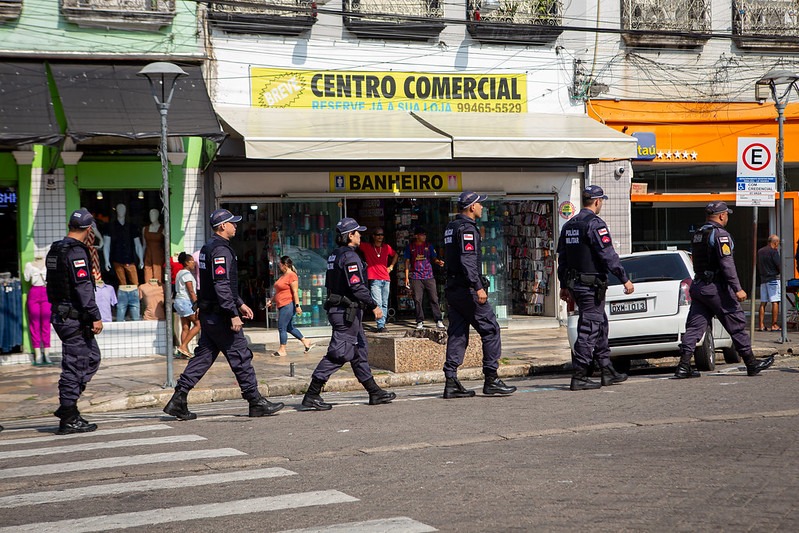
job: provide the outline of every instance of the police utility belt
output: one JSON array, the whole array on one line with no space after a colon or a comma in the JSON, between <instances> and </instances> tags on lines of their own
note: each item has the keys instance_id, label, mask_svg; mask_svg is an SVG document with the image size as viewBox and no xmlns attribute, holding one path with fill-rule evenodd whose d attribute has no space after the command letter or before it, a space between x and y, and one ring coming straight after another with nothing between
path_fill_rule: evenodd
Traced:
<instances>
[{"instance_id":1,"label":"police utility belt","mask_svg":"<svg viewBox=\"0 0 799 533\"><path fill-rule=\"evenodd\" d=\"M702 281L708 283L713 283L716 278L717 272L713 271L703 271L703 272L695 274L694 281Z\"/></svg>"},{"instance_id":2,"label":"police utility belt","mask_svg":"<svg viewBox=\"0 0 799 533\"><path fill-rule=\"evenodd\" d=\"M223 308L217 303L206 301L198 301L197 305L199 310L208 313L220 314L224 314Z\"/></svg>"},{"instance_id":3,"label":"police utility belt","mask_svg":"<svg viewBox=\"0 0 799 533\"><path fill-rule=\"evenodd\" d=\"M71 319L77 319L83 321L91 321L91 316L86 312L82 312L78 310L70 305L64 304L59 304L56 308L56 313L60 316L62 320Z\"/></svg>"},{"instance_id":4,"label":"police utility belt","mask_svg":"<svg viewBox=\"0 0 799 533\"><path fill-rule=\"evenodd\" d=\"M470 287L471 284L467 278L463 276L453 275L448 275L447 278L448 280L453 282L453 285L457 285L465 287ZM484 275L480 275L479 277L483 287L487 292L490 286L490 279Z\"/></svg>"},{"instance_id":5,"label":"police utility belt","mask_svg":"<svg viewBox=\"0 0 799 533\"><path fill-rule=\"evenodd\" d=\"M606 289L608 286L608 281L599 276L600 275L592 274L579 273L576 271L570 271L567 277L568 281L567 285L571 288L578 283L587 286L602 289Z\"/></svg>"},{"instance_id":6,"label":"police utility belt","mask_svg":"<svg viewBox=\"0 0 799 533\"><path fill-rule=\"evenodd\" d=\"M334 294L330 294L322 307L327 311L334 307L342 307L346 308L344 315L344 321L350 323L355 320L356 314L358 309L366 309L365 304L352 300L346 296Z\"/></svg>"}]
</instances>

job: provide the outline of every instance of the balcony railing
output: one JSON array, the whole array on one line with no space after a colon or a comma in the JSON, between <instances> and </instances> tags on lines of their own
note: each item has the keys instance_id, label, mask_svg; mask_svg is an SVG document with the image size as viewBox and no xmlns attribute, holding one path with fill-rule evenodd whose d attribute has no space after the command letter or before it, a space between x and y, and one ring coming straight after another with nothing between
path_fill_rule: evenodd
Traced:
<instances>
[{"instance_id":1,"label":"balcony railing","mask_svg":"<svg viewBox=\"0 0 799 533\"><path fill-rule=\"evenodd\" d=\"M22 10L22 0L0 0L0 22L14 20L18 19Z\"/></svg>"},{"instance_id":2,"label":"balcony railing","mask_svg":"<svg viewBox=\"0 0 799 533\"><path fill-rule=\"evenodd\" d=\"M475 39L485 42L525 42L531 44L544 44L555 40L562 31L562 4L560 0L490 0L469 0L467 7L468 30Z\"/></svg>"},{"instance_id":3,"label":"balcony railing","mask_svg":"<svg viewBox=\"0 0 799 533\"><path fill-rule=\"evenodd\" d=\"M61 0L61 10L64 17L67 21L83 27L94 27L118 29L154 31L170 24L176 15L175 0Z\"/></svg>"},{"instance_id":4,"label":"balcony railing","mask_svg":"<svg viewBox=\"0 0 799 533\"><path fill-rule=\"evenodd\" d=\"M733 14L735 42L740 48L799 48L799 3L795 0L734 0L733 5Z\"/></svg>"},{"instance_id":5,"label":"balcony railing","mask_svg":"<svg viewBox=\"0 0 799 533\"><path fill-rule=\"evenodd\" d=\"M445 24L443 18L444 14L442 3L438 0L344 0L344 23L349 31L363 37L390 39L407 39L412 40L427 39L439 34L444 28Z\"/></svg>"},{"instance_id":6,"label":"balcony railing","mask_svg":"<svg viewBox=\"0 0 799 533\"><path fill-rule=\"evenodd\" d=\"M622 0L622 27L624 40L629 45L659 46L683 48L692 48L701 46L708 40L711 27L710 0Z\"/></svg>"},{"instance_id":7,"label":"balcony railing","mask_svg":"<svg viewBox=\"0 0 799 533\"><path fill-rule=\"evenodd\" d=\"M297 35L311 28L317 19L317 3L312 0L238 0L232 3L209 2L208 19L215 26L234 33L258 33L288 35Z\"/></svg>"}]
</instances>

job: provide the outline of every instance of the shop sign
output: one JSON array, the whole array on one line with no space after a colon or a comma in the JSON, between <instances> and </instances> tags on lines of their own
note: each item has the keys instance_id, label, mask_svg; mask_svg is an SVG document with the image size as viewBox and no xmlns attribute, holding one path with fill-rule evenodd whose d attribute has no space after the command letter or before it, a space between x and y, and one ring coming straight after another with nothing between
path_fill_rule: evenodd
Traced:
<instances>
[{"instance_id":1,"label":"shop sign","mask_svg":"<svg viewBox=\"0 0 799 533\"><path fill-rule=\"evenodd\" d=\"M351 110L386 110L460 112L527 113L526 73L498 74L452 74L440 73L287 70L251 67L251 103L252 107Z\"/></svg>"},{"instance_id":2,"label":"shop sign","mask_svg":"<svg viewBox=\"0 0 799 533\"><path fill-rule=\"evenodd\" d=\"M574 215L576 210L575 206L572 202L568 201L564 201L559 204L558 211L561 217L566 220L570 219Z\"/></svg>"},{"instance_id":3,"label":"shop sign","mask_svg":"<svg viewBox=\"0 0 799 533\"><path fill-rule=\"evenodd\" d=\"M654 160L657 154L656 137L654 133L648 132L637 132L632 134L633 137L637 139L637 157L633 160Z\"/></svg>"},{"instance_id":4,"label":"shop sign","mask_svg":"<svg viewBox=\"0 0 799 533\"><path fill-rule=\"evenodd\" d=\"M17 195L14 189L8 188L0 189L0 209L6 209L15 207L17 202Z\"/></svg>"},{"instance_id":5,"label":"shop sign","mask_svg":"<svg viewBox=\"0 0 799 533\"><path fill-rule=\"evenodd\" d=\"M343 193L406 193L429 192L462 192L462 177L460 172L430 172L396 173L382 172L378 173L340 172L330 172L330 192Z\"/></svg>"}]
</instances>

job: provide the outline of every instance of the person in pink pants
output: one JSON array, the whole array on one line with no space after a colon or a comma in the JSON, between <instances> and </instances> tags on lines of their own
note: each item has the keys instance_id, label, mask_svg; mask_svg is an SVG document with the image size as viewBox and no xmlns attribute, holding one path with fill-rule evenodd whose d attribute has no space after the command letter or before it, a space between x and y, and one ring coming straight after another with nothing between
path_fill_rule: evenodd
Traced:
<instances>
[{"instance_id":1,"label":"person in pink pants","mask_svg":"<svg viewBox=\"0 0 799 533\"><path fill-rule=\"evenodd\" d=\"M42 366L54 364L48 359L48 353L51 343L51 305L48 300L46 289L46 269L43 262L38 260L26 265L24 274L26 280L31 283L27 301L27 306L29 317L29 328L34 355L33 366Z\"/></svg>"}]
</instances>

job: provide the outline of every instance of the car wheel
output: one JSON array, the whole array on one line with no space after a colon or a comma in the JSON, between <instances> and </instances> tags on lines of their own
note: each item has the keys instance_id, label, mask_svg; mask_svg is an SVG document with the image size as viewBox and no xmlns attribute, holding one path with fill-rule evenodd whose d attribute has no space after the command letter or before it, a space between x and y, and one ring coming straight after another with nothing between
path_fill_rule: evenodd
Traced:
<instances>
[{"instance_id":1,"label":"car wheel","mask_svg":"<svg viewBox=\"0 0 799 533\"><path fill-rule=\"evenodd\" d=\"M735 364L741 362L741 358L734 345L729 347L721 349L724 357L725 363L731 364Z\"/></svg>"},{"instance_id":2,"label":"car wheel","mask_svg":"<svg viewBox=\"0 0 799 533\"><path fill-rule=\"evenodd\" d=\"M699 345L697 345L694 356L697 369L701 371L713 371L715 368L715 348L714 339L712 333L712 328L709 327L705 334L703 342Z\"/></svg>"}]
</instances>

